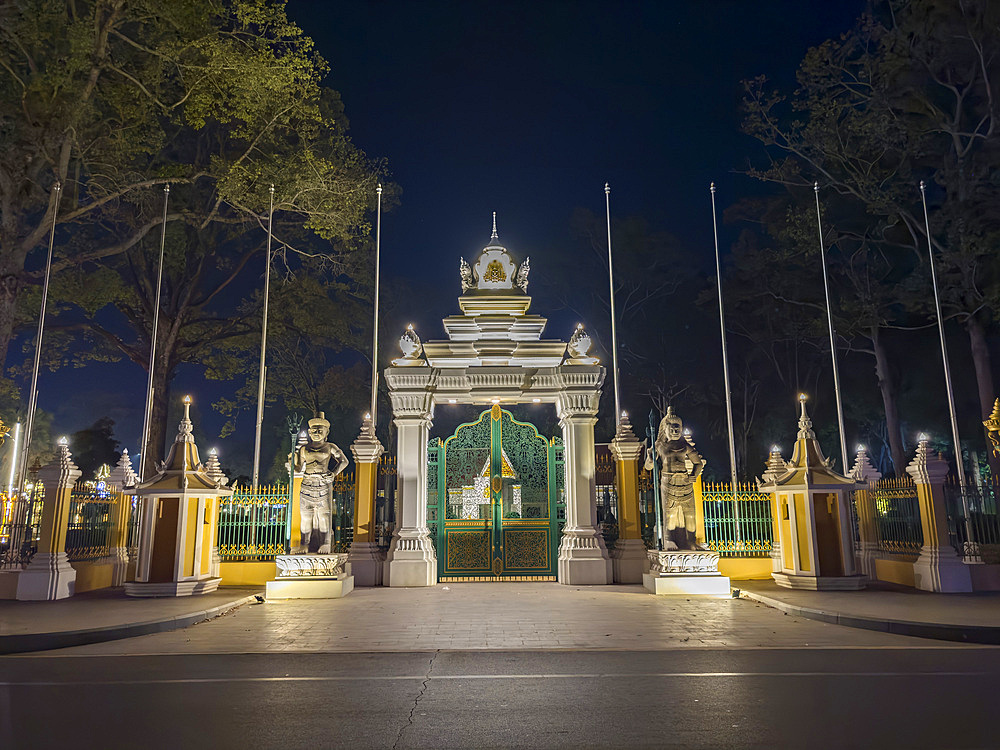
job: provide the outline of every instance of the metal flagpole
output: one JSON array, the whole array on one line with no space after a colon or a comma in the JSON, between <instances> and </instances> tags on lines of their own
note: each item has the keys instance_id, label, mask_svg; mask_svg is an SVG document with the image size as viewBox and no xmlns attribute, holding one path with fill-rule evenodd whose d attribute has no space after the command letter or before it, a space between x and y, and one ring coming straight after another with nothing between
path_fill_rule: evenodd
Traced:
<instances>
[{"instance_id":1,"label":"metal flagpole","mask_svg":"<svg viewBox=\"0 0 1000 750\"><path fill-rule=\"evenodd\" d=\"M925 193L925 182L921 181L919 186L921 194L925 223L925 229L927 237L929 259L936 310L948 403L955 454L956 466L963 497L963 507L968 523L968 510L965 497L966 480L954 400L942 313L940 304L932 246L928 212Z\"/></svg>"},{"instance_id":2,"label":"metal flagpole","mask_svg":"<svg viewBox=\"0 0 1000 750\"><path fill-rule=\"evenodd\" d=\"M54 200L52 222L51 226L46 267L44 277L42 295L31 382L29 394L29 404L27 412L25 433L22 449L18 482L18 495L19 501L23 496L23 492L26 476L29 451L37 402L37 388L42 340L43 340L44 324L54 245L54 235L61 195L61 183L56 182L53 188Z\"/></svg>"},{"instance_id":3,"label":"metal flagpole","mask_svg":"<svg viewBox=\"0 0 1000 750\"><path fill-rule=\"evenodd\" d=\"M611 237L610 210L610 188L607 182L604 189L606 197L607 227L609 268L610 302L611 318L613 375L613 380L615 400L615 414L616 432L621 423L621 411L618 372L618 362L616 326L615 301Z\"/></svg>"},{"instance_id":4,"label":"metal flagpole","mask_svg":"<svg viewBox=\"0 0 1000 750\"><path fill-rule=\"evenodd\" d=\"M741 536L739 520L737 470L730 380L729 375L726 334L724 320L724 310L721 283L721 268L717 224L717 215L715 199L715 186L713 181L710 185L712 208L714 242L717 273L717 281L720 321L721 345L724 375L729 445L729 452L731 468L731 484L733 496L733 503L734 519L737 543L741 542Z\"/></svg>"},{"instance_id":5,"label":"metal flagpole","mask_svg":"<svg viewBox=\"0 0 1000 750\"><path fill-rule=\"evenodd\" d=\"M265 364L268 315L269 289L269 283L271 260L272 226L274 194L274 186L272 183L269 190L270 196L266 253L265 284L263 306L263 315L259 375L258 398L252 484L254 488L258 487L261 438L264 404L266 369Z\"/></svg>"},{"instance_id":6,"label":"metal flagpole","mask_svg":"<svg viewBox=\"0 0 1000 750\"><path fill-rule=\"evenodd\" d=\"M154 309L147 389L139 461L139 478L144 481L146 477L145 467L147 463L147 451L151 426L151 416L154 394L153 383L160 308L167 214L170 188L169 184L164 186L164 197L158 270Z\"/></svg>"},{"instance_id":7,"label":"metal flagpole","mask_svg":"<svg viewBox=\"0 0 1000 750\"><path fill-rule=\"evenodd\" d=\"M373 425L377 423L376 417L377 399L377 354L378 332L379 304L380 262L380 239L382 186L378 183L377 190L378 201L377 208L376 243L374 285L373 343L372 348L372 384L370 414Z\"/></svg>"},{"instance_id":8,"label":"metal flagpole","mask_svg":"<svg viewBox=\"0 0 1000 750\"><path fill-rule=\"evenodd\" d=\"M837 360L835 333L832 321L832 315L827 273L824 242L819 199L818 195L819 191L818 182L814 182L814 189L821 256L828 325L831 349L831 356L840 441L842 457L842 470L846 476L849 470L847 454L843 411Z\"/></svg>"}]
</instances>

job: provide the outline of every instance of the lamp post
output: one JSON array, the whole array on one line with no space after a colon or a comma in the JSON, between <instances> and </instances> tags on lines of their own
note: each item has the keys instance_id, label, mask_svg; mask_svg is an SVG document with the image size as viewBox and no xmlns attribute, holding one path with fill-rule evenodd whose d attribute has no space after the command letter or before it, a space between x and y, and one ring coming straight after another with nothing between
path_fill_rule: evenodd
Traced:
<instances>
[{"instance_id":1,"label":"lamp post","mask_svg":"<svg viewBox=\"0 0 1000 750\"><path fill-rule=\"evenodd\" d=\"M373 333L372 356L372 383L370 413L373 426L377 424L377 354L379 307L380 259L380 239L382 186L378 183L377 190L377 214L375 260L374 289Z\"/></svg>"}]
</instances>

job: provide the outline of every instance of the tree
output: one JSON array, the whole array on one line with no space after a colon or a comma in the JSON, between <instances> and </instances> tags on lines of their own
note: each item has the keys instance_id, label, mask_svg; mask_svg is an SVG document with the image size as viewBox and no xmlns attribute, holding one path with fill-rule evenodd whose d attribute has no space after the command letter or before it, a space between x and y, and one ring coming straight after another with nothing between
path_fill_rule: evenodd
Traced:
<instances>
[{"instance_id":1,"label":"tree","mask_svg":"<svg viewBox=\"0 0 1000 750\"><path fill-rule=\"evenodd\" d=\"M160 226L160 186L190 187L186 200L178 201L166 218L204 230L213 225L238 226L248 221L262 227L271 183L276 186L276 211L300 217L299 223L327 240L349 243L369 230L365 215L374 183L374 170L347 138L339 96L320 85L328 66L313 50L312 41L288 20L279 0L177 0L168 4L145 0L27 0L0 8L0 363L4 363L16 321L16 306L25 288L38 281L39 273L25 268L30 254L43 243L54 219L62 230L54 269L81 268L135 248ZM63 187L58 197L51 187L58 181Z\"/></svg>"},{"instance_id":2,"label":"tree","mask_svg":"<svg viewBox=\"0 0 1000 750\"><path fill-rule=\"evenodd\" d=\"M989 178L997 157L996 82L1000 64L1000 8L984 0L880 2L840 39L828 41L808 52L798 72L799 88L790 96L771 91L762 77L747 83L745 131L765 144L776 157L767 168L750 170L754 176L795 189L808 188L815 179L838 195L842 207L853 206L844 225L864 252L898 258L902 250L927 273L926 234L916 183L922 177L932 184L932 241L941 263L940 279L948 315L964 322L968 334L983 414L990 412L993 395L992 371L985 335L997 305L997 273L991 254L996 237L1000 236L999 186ZM921 295L930 296L930 284L924 284Z\"/></svg>"},{"instance_id":3,"label":"tree","mask_svg":"<svg viewBox=\"0 0 1000 750\"><path fill-rule=\"evenodd\" d=\"M82 472L84 478L92 478L99 467L105 463L113 467L119 460L121 453L118 449L119 441L114 438L114 420L107 417L102 417L89 427L74 433L70 439L70 444L74 462Z\"/></svg>"}]
</instances>

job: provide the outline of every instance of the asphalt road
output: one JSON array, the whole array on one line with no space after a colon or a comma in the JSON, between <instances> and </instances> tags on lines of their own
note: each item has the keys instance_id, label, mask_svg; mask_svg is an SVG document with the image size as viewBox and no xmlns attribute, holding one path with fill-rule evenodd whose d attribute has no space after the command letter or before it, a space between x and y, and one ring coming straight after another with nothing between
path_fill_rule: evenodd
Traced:
<instances>
[{"instance_id":1,"label":"asphalt road","mask_svg":"<svg viewBox=\"0 0 1000 750\"><path fill-rule=\"evenodd\" d=\"M983 748L1000 746L997 718L1000 690L1000 648L950 648L939 649L867 648L636 651L484 652L456 651L367 654L284 653L151 656L33 656L0 658L0 747L10 750L26 748L469 748L502 747L581 748L601 747L766 748Z\"/></svg>"}]
</instances>

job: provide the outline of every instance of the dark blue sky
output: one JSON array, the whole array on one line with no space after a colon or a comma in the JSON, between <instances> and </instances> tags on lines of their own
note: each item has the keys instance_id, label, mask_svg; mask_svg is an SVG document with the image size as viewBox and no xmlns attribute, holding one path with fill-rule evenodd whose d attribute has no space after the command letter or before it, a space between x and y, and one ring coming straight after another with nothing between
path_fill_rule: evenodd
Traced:
<instances>
[{"instance_id":1,"label":"dark blue sky","mask_svg":"<svg viewBox=\"0 0 1000 750\"><path fill-rule=\"evenodd\" d=\"M402 191L401 206L383 218L383 274L408 275L438 291L409 316L425 339L442 337L440 318L457 311L458 256L472 257L489 239L491 211L497 211L501 238L517 257L531 256L533 273L555 273L563 259L551 251L568 233L568 218L576 205L603 213L605 180L611 183L613 215L644 214L654 228L673 232L710 265L712 244L708 183L717 182L720 209L758 187L736 172L762 153L759 144L739 133L740 80L764 73L783 89L793 85L795 70L807 48L848 29L866 4L858 0L816 3L798 1L584 2L329 2L291 0L288 13L314 41L332 69L326 84L341 92L355 142L372 157L384 157ZM118 437L131 452L137 442L146 379L139 367L124 362L41 376L40 407L54 412L57 434L69 433L106 414L118 421ZM174 393L192 392L198 403L205 434L216 434L221 421L208 404L228 389L222 384L204 382L198 368L187 366L175 378ZM544 284L531 289L534 313L548 315ZM546 336L565 337L572 322L554 320ZM103 386L112 370L126 387L111 394ZM398 331L388 330L385 344L391 348ZM71 391L87 395L73 402L64 397ZM722 247L731 240L723 227Z\"/></svg>"}]
</instances>

